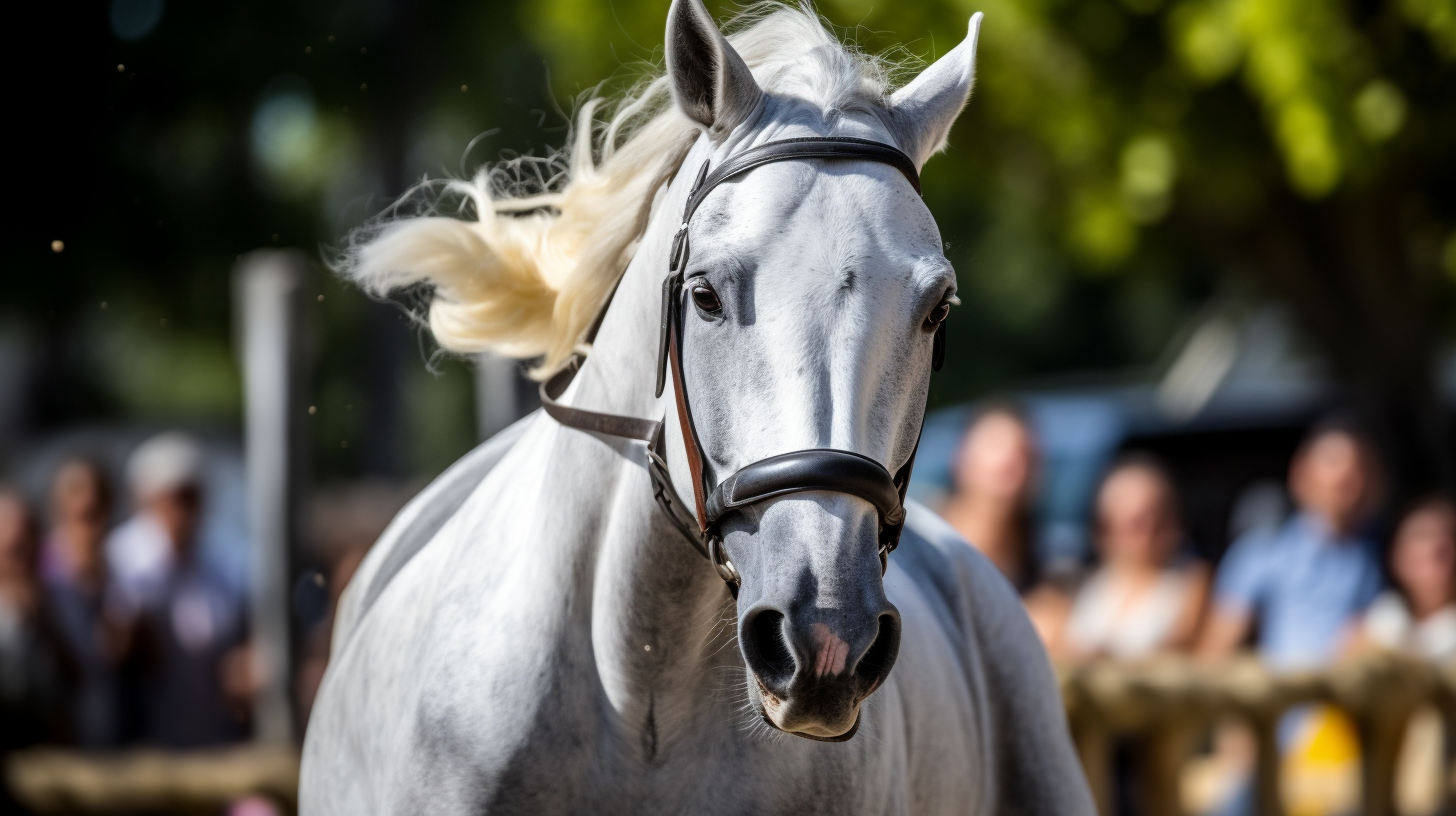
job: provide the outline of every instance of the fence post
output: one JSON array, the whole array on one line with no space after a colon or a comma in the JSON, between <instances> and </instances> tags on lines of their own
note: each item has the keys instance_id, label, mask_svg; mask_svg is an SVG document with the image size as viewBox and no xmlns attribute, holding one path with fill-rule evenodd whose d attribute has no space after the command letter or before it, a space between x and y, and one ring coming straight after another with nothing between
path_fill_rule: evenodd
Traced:
<instances>
[{"instance_id":1,"label":"fence post","mask_svg":"<svg viewBox=\"0 0 1456 816\"><path fill-rule=\"evenodd\" d=\"M1355 719L1361 738L1362 816L1393 816L1396 812L1396 781L1401 751L1408 728L1416 711L1422 703L1439 698L1439 678L1432 666L1420 661L1382 653L1374 656L1361 666L1355 682L1347 683L1346 706Z\"/></svg>"},{"instance_id":2,"label":"fence post","mask_svg":"<svg viewBox=\"0 0 1456 816\"><path fill-rule=\"evenodd\" d=\"M307 261L298 252L258 250L245 256L238 264L235 283L241 322L242 367L245 390L245 443L249 532L252 548L250 615L257 681L254 703L254 733L258 742L284 745L294 740L295 728L291 689L290 576L298 497L299 451L300 298Z\"/></svg>"},{"instance_id":3,"label":"fence post","mask_svg":"<svg viewBox=\"0 0 1456 816\"><path fill-rule=\"evenodd\" d=\"M1098 701L1089 691L1085 667L1058 670L1058 679L1072 740L1097 811L1102 816L1110 816L1115 805L1112 798L1111 736Z\"/></svg>"},{"instance_id":4,"label":"fence post","mask_svg":"<svg viewBox=\"0 0 1456 816\"><path fill-rule=\"evenodd\" d=\"M1451 691L1449 687L1440 697L1440 707L1442 726L1442 769L1450 769L1456 761L1456 737L1456 707L1451 704ZM1441 798L1444 805L1442 813L1449 814L1456 813L1456 782L1448 771L1441 780L1443 790Z\"/></svg>"},{"instance_id":5,"label":"fence post","mask_svg":"<svg viewBox=\"0 0 1456 816\"><path fill-rule=\"evenodd\" d=\"M1388 710L1380 712L1361 712L1357 721L1361 738L1361 797L1363 801L1362 816L1393 816L1397 763L1410 712L1403 707L1399 710Z\"/></svg>"},{"instance_id":6,"label":"fence post","mask_svg":"<svg viewBox=\"0 0 1456 816\"><path fill-rule=\"evenodd\" d=\"M1282 755L1277 741L1277 728L1280 717L1280 711L1266 711L1251 712L1249 719L1250 725L1255 734L1256 746L1255 769L1255 792L1256 812L1261 816L1283 816L1284 812L1280 781Z\"/></svg>"},{"instance_id":7,"label":"fence post","mask_svg":"<svg viewBox=\"0 0 1456 816\"><path fill-rule=\"evenodd\" d=\"M1182 770L1200 730L1207 729L1207 723L1169 711L1166 716L1168 721L1153 726L1141 747L1140 757L1145 764L1146 776L1144 783L1148 812L1154 816L1184 816L1182 796Z\"/></svg>"},{"instance_id":8,"label":"fence post","mask_svg":"<svg viewBox=\"0 0 1456 816\"><path fill-rule=\"evenodd\" d=\"M1072 733L1075 748L1079 756L1098 813L1104 816L1112 816L1114 805L1112 786L1112 740L1110 732L1099 723L1091 722L1091 716L1073 724Z\"/></svg>"},{"instance_id":9,"label":"fence post","mask_svg":"<svg viewBox=\"0 0 1456 816\"><path fill-rule=\"evenodd\" d=\"M519 393L522 381L519 361L489 352L476 354L474 362L478 433L481 440L489 439L522 416Z\"/></svg>"}]
</instances>

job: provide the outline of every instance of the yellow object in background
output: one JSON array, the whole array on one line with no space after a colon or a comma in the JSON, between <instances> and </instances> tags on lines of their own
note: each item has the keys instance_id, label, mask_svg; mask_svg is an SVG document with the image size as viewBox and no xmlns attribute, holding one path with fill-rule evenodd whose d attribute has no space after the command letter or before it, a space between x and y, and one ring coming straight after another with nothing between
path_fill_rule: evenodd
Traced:
<instances>
[{"instance_id":1,"label":"yellow object in background","mask_svg":"<svg viewBox=\"0 0 1456 816\"><path fill-rule=\"evenodd\" d=\"M1360 747L1358 734L1352 720L1339 710L1328 706L1315 706L1289 714L1297 720L1295 734L1281 762L1282 787L1287 816L1344 816L1358 812L1360 792Z\"/></svg>"}]
</instances>

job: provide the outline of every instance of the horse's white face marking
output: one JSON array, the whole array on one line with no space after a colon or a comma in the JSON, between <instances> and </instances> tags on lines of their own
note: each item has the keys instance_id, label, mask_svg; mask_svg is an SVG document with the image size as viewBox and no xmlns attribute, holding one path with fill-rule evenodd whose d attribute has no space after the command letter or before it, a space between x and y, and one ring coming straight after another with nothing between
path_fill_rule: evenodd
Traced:
<instances>
[{"instance_id":1,"label":"horse's white face marking","mask_svg":"<svg viewBox=\"0 0 1456 816\"><path fill-rule=\"evenodd\" d=\"M836 448L864 454L895 473L908 461L917 442L931 366L934 326L927 318L954 297L956 283L935 222L909 182L892 167L866 161L794 160L762 166L716 187L697 210L689 227L690 258L685 271L682 362L688 402L713 485L746 465L779 454L814 448ZM804 491L745 508L719 523L727 553L743 578L738 604L740 644L750 674L749 697L775 728L821 740L852 734L861 703L886 677L899 650L899 613L883 593L876 510L868 502L839 493ZM904 111L826 110L805 101L760 90L716 31L705 31L697 0L678 0L670 17L668 63L680 107L707 130L716 164L741 149L779 139L810 136L852 136L902 146L920 163L940 142L969 90L969 55L962 53L902 100Z\"/></svg>"}]
</instances>

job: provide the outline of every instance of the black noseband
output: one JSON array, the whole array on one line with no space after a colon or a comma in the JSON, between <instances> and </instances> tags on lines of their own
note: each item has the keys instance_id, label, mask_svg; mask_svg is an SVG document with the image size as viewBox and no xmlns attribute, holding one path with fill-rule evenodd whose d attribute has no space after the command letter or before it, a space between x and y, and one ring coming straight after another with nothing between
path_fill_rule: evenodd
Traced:
<instances>
[{"instance_id":1,"label":"black noseband","mask_svg":"<svg viewBox=\"0 0 1456 816\"><path fill-rule=\"evenodd\" d=\"M740 575L723 553L717 526L726 513L789 493L822 491L856 496L875 506L879 519L879 555L884 569L889 552L897 546L905 520L904 499L914 461L914 452L894 476L879 462L854 452L834 449L809 449L778 455L747 465L716 486L708 484L703 452L694 427L681 365L681 323L684 273L689 259L688 226L696 209L719 183L761 166L781 161L811 159L870 162L894 167L920 192L919 174L911 158L890 145L857 138L814 137L770 142L731 157L710 174L708 161L698 171L671 249L669 274L664 281L656 392L663 394L668 368L672 369L677 409L693 484L696 515L677 494L667 468L661 422L600 413L557 403L575 373L574 363L540 387L544 410L563 425L646 442L654 497L671 522L699 552L710 560L736 597ZM937 328L933 346L932 369L939 370L944 354L944 321Z\"/></svg>"},{"instance_id":2,"label":"black noseband","mask_svg":"<svg viewBox=\"0 0 1456 816\"><path fill-rule=\"evenodd\" d=\"M791 493L820 491L846 494L863 499L875 507L881 520L881 542L885 540L884 531L893 529L897 538L904 519L904 509L897 484L887 470L876 461L857 453L834 449L808 449L775 456L747 465L719 484L706 499L707 526L711 529L731 510Z\"/></svg>"}]
</instances>

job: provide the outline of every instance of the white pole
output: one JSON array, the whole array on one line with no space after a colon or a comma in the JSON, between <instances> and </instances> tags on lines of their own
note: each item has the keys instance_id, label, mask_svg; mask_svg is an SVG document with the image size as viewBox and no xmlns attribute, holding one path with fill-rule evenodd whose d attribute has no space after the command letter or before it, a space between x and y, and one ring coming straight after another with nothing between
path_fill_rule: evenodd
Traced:
<instances>
[{"instance_id":1,"label":"white pole","mask_svg":"<svg viewBox=\"0 0 1456 816\"><path fill-rule=\"evenodd\" d=\"M252 548L250 611L257 683L254 705L254 728L256 741L272 744L291 744L295 734L290 690L291 666L289 599L290 552L294 529L297 374L300 310L298 306L306 262L299 253L259 250L244 257L239 263L236 282L241 311L243 372L245 389L245 435L249 529Z\"/></svg>"},{"instance_id":2,"label":"white pole","mask_svg":"<svg viewBox=\"0 0 1456 816\"><path fill-rule=\"evenodd\" d=\"M518 401L518 390L521 386L520 361L487 352L475 355L475 384L478 431L481 440L488 439L521 417Z\"/></svg>"}]
</instances>

